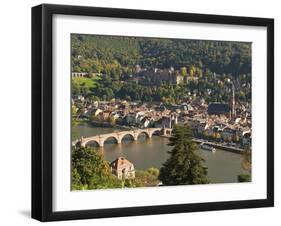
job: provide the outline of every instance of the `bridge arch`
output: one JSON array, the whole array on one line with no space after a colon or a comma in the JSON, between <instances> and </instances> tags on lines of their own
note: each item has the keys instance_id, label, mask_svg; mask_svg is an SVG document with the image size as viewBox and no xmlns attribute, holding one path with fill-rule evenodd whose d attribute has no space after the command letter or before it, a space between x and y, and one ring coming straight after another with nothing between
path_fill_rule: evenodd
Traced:
<instances>
[{"instance_id":1,"label":"bridge arch","mask_svg":"<svg viewBox=\"0 0 281 226\"><path fill-rule=\"evenodd\" d=\"M118 139L119 138L113 135L111 136L109 136L104 139L103 144L103 145L106 144L107 141L110 140L110 139L115 141L117 145L118 144L122 142L120 141L122 140Z\"/></svg>"},{"instance_id":2,"label":"bridge arch","mask_svg":"<svg viewBox=\"0 0 281 226\"><path fill-rule=\"evenodd\" d=\"M150 134L146 131L141 131L137 134L137 138L138 140L141 135L145 135L146 138L150 138L151 137Z\"/></svg>"},{"instance_id":3,"label":"bridge arch","mask_svg":"<svg viewBox=\"0 0 281 226\"><path fill-rule=\"evenodd\" d=\"M154 135L160 135L162 130L163 129L154 129L151 133L152 137Z\"/></svg>"},{"instance_id":4,"label":"bridge arch","mask_svg":"<svg viewBox=\"0 0 281 226\"><path fill-rule=\"evenodd\" d=\"M100 143L98 141L94 140L90 140L86 142L85 142L84 146L91 146L100 147ZM93 144L95 145L90 145Z\"/></svg>"},{"instance_id":5,"label":"bridge arch","mask_svg":"<svg viewBox=\"0 0 281 226\"><path fill-rule=\"evenodd\" d=\"M123 138L130 137L131 141L135 141L135 136L134 135L130 133L128 133L124 134L121 138L120 136L121 142L125 139Z\"/></svg>"}]
</instances>

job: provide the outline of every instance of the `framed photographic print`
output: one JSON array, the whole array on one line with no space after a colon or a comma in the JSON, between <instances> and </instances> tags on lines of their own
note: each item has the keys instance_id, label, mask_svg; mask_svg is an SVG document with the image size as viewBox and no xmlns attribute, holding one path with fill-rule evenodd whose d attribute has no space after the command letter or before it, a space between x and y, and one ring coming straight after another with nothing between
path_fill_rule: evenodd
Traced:
<instances>
[{"instance_id":1,"label":"framed photographic print","mask_svg":"<svg viewBox=\"0 0 281 226\"><path fill-rule=\"evenodd\" d=\"M48 221L201 211L262 207L274 206L274 23L273 19L195 14L168 12L42 4L32 8L32 217L41 221Z\"/></svg>"}]
</instances>

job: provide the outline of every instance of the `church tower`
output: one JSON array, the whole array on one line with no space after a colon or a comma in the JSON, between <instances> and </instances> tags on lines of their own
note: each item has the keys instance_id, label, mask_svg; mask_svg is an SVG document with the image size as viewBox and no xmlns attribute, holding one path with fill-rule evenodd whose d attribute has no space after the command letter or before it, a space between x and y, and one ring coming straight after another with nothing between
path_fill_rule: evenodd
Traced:
<instances>
[{"instance_id":1,"label":"church tower","mask_svg":"<svg viewBox=\"0 0 281 226\"><path fill-rule=\"evenodd\" d=\"M232 117L235 117L236 116L235 103L235 87L233 81L232 83L232 93L231 108L231 113Z\"/></svg>"}]
</instances>

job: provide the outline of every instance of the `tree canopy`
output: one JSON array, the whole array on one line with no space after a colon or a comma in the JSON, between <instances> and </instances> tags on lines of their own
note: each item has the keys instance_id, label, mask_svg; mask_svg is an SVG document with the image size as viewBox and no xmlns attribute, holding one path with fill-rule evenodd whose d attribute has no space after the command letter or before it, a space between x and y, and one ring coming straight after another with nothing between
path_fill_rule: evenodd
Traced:
<instances>
[{"instance_id":1,"label":"tree canopy","mask_svg":"<svg viewBox=\"0 0 281 226\"><path fill-rule=\"evenodd\" d=\"M125 185L113 175L111 174L110 169L108 162L104 160L102 154L93 148L87 147L82 147L76 148L76 147L72 149L72 190L94 189L111 188L120 188Z\"/></svg>"},{"instance_id":2,"label":"tree canopy","mask_svg":"<svg viewBox=\"0 0 281 226\"><path fill-rule=\"evenodd\" d=\"M163 166L160 170L159 178L161 182L165 185L176 185L199 184L205 184L210 182L207 178L207 168L203 166L204 159L199 156L197 152L198 151L198 147L196 143L192 141L192 133L190 128L182 126L175 126L172 133L169 144L167 145L173 146L173 150L169 151L170 156L163 165Z\"/></svg>"},{"instance_id":3,"label":"tree canopy","mask_svg":"<svg viewBox=\"0 0 281 226\"><path fill-rule=\"evenodd\" d=\"M71 38L72 46L72 71L101 72L114 75L122 73L130 73L135 70L137 64L144 68L168 68L172 66L177 69L191 65L198 68L207 69L219 74L228 73L234 76L241 74L247 74L251 73L251 43L241 42L218 41L204 40L172 39L160 38L126 37L116 36L88 35L72 34Z\"/></svg>"}]
</instances>

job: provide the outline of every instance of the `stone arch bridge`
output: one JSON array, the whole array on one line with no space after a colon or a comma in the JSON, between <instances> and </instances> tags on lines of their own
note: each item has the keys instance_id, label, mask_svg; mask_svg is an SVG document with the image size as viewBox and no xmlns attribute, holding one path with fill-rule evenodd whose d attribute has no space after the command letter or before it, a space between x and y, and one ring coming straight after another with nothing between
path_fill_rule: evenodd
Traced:
<instances>
[{"instance_id":1,"label":"stone arch bridge","mask_svg":"<svg viewBox=\"0 0 281 226\"><path fill-rule=\"evenodd\" d=\"M159 135L167 136L171 133L171 129L161 128L147 128L145 129L139 129L124 131L117 132L104 134L88 137L85 138L83 137L76 141L76 144L78 144L83 147L84 147L90 142L95 142L100 146L98 147L103 147L106 140L110 138L111 138L115 139L116 143L120 144L122 143L122 139L126 136L130 136L134 142L135 141L137 140L139 135L141 134L145 134L148 138L150 138L156 133Z\"/></svg>"}]
</instances>

